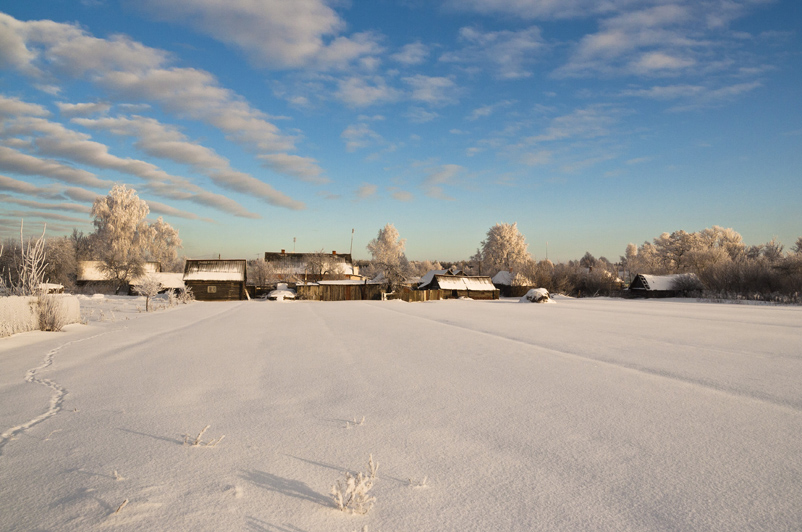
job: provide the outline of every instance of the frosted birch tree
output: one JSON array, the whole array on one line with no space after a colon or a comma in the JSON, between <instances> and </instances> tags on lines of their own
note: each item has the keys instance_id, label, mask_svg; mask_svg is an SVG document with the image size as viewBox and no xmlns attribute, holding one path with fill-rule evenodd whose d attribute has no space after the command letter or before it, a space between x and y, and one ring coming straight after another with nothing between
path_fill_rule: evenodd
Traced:
<instances>
[{"instance_id":1,"label":"frosted birch tree","mask_svg":"<svg viewBox=\"0 0 802 532\"><path fill-rule=\"evenodd\" d=\"M95 199L91 213L94 219L95 233L91 236L95 246L96 258L101 261L101 267L118 292L125 283L144 274L144 261L150 258L172 262L176 261L176 249L181 243L177 231L167 224L160 217L151 227L146 220L149 210L147 203L138 197L135 190L122 185L115 185L107 196Z\"/></svg>"},{"instance_id":2,"label":"frosted birch tree","mask_svg":"<svg viewBox=\"0 0 802 532\"><path fill-rule=\"evenodd\" d=\"M388 285L388 290L391 291L397 286L405 281L409 264L404 252L406 240L401 238L393 224L388 223L378 232L377 237L368 243L367 249L372 255L371 265L374 271L383 275Z\"/></svg>"},{"instance_id":3,"label":"frosted birch tree","mask_svg":"<svg viewBox=\"0 0 802 532\"><path fill-rule=\"evenodd\" d=\"M517 223L509 224L497 224L488 230L486 239L481 242L481 246L475 257L481 263L481 274L492 276L502 270L511 270L519 272L525 269L528 263L533 260L527 249L528 245L524 236L518 231Z\"/></svg>"}]
</instances>

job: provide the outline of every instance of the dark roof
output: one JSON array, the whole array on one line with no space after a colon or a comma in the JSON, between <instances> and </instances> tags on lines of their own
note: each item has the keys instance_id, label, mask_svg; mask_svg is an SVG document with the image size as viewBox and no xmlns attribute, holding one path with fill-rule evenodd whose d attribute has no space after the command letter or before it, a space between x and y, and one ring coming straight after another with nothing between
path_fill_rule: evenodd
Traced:
<instances>
[{"instance_id":1,"label":"dark roof","mask_svg":"<svg viewBox=\"0 0 802 532\"><path fill-rule=\"evenodd\" d=\"M320 253L294 253L266 252L264 258L266 262L271 262L286 261L295 263L306 262L310 257L320 255ZM328 258L340 260L347 263L352 263L352 258L351 254L327 253L321 253Z\"/></svg>"}]
</instances>

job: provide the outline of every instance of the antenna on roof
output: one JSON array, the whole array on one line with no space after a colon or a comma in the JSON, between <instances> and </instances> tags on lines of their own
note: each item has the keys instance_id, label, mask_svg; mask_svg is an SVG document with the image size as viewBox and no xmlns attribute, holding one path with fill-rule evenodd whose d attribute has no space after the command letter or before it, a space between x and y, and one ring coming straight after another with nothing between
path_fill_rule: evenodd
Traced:
<instances>
[{"instance_id":1,"label":"antenna on roof","mask_svg":"<svg viewBox=\"0 0 802 532\"><path fill-rule=\"evenodd\" d=\"M548 242L546 242L546 260L548 260Z\"/></svg>"},{"instance_id":2,"label":"antenna on roof","mask_svg":"<svg viewBox=\"0 0 802 532\"><path fill-rule=\"evenodd\" d=\"M296 241L296 237L293 237L293 253L295 253L295 247Z\"/></svg>"}]
</instances>

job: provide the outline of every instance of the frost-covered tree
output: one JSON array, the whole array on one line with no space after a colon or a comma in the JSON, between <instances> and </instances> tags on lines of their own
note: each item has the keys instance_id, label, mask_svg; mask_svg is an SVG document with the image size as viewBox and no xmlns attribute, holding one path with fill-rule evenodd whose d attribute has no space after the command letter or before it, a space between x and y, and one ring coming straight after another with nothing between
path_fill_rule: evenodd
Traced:
<instances>
[{"instance_id":1,"label":"frost-covered tree","mask_svg":"<svg viewBox=\"0 0 802 532\"><path fill-rule=\"evenodd\" d=\"M533 259L527 250L528 245L524 236L518 231L517 223L509 224L497 224L488 230L486 239L481 242L481 246L474 258L479 260L481 267L481 274L492 276L502 270L520 271Z\"/></svg>"},{"instance_id":2,"label":"frost-covered tree","mask_svg":"<svg viewBox=\"0 0 802 532\"><path fill-rule=\"evenodd\" d=\"M794 252L798 254L802 254L802 236L800 236L796 241L796 242L791 248Z\"/></svg>"},{"instance_id":3,"label":"frost-covered tree","mask_svg":"<svg viewBox=\"0 0 802 532\"><path fill-rule=\"evenodd\" d=\"M389 223L378 231L377 237L368 243L367 248L371 255L371 267L374 273L383 275L389 291L406 281L408 270L408 261L404 253L406 240L401 238L393 224Z\"/></svg>"},{"instance_id":4,"label":"frost-covered tree","mask_svg":"<svg viewBox=\"0 0 802 532\"><path fill-rule=\"evenodd\" d=\"M146 312L150 312L150 300L160 292L161 288L161 284L156 278L151 275L147 275L139 281L135 288L135 290L138 294L146 297Z\"/></svg>"},{"instance_id":5,"label":"frost-covered tree","mask_svg":"<svg viewBox=\"0 0 802 532\"><path fill-rule=\"evenodd\" d=\"M151 257L158 261L160 257L168 261L168 268L173 266L170 261L175 261L175 250L181 243L177 232L160 218L151 227L146 220L149 210L147 203L138 197L135 190L122 185L115 185L107 196L98 198L94 202L91 214L94 219L95 232L91 235L92 251L101 262L101 267L115 286L115 291L119 291L124 284L144 273L144 261Z\"/></svg>"},{"instance_id":6,"label":"frost-covered tree","mask_svg":"<svg viewBox=\"0 0 802 532\"><path fill-rule=\"evenodd\" d=\"M177 251L182 245L181 240L178 235L178 231L164 221L160 216L156 221L148 227L146 247L146 257L150 260L161 262L162 271L177 272L183 270L183 260L179 259Z\"/></svg>"}]
</instances>

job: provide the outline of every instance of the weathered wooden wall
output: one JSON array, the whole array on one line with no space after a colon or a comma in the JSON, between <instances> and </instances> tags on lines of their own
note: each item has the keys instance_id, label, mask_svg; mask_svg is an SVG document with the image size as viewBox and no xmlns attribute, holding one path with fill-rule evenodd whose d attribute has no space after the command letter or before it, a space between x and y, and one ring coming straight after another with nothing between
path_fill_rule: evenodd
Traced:
<instances>
[{"instance_id":1,"label":"weathered wooden wall","mask_svg":"<svg viewBox=\"0 0 802 532\"><path fill-rule=\"evenodd\" d=\"M187 287L191 289L196 300L205 301L226 301L246 299L244 283L235 281L193 281L189 280L184 282ZM208 292L208 286L216 286L216 292Z\"/></svg>"},{"instance_id":2,"label":"weathered wooden wall","mask_svg":"<svg viewBox=\"0 0 802 532\"><path fill-rule=\"evenodd\" d=\"M320 285L298 285L295 287L297 296L300 299L320 301L339 301L362 300L377 300L381 299L382 286L375 284L324 284Z\"/></svg>"}]
</instances>

